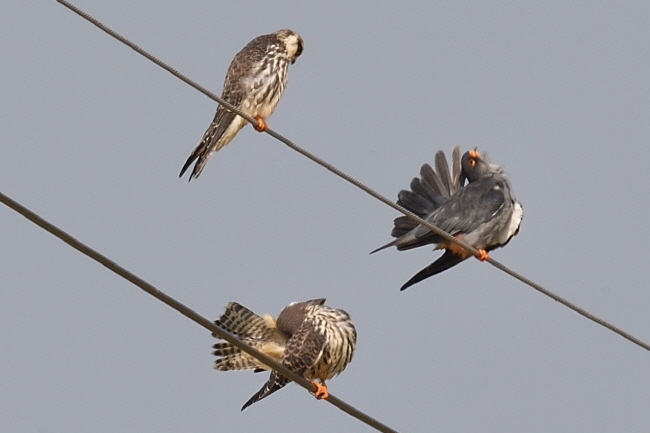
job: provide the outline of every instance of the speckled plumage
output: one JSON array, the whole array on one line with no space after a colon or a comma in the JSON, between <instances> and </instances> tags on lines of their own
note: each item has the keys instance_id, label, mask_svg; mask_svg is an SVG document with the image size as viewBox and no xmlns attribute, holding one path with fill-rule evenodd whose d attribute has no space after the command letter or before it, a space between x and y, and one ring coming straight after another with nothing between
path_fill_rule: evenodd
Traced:
<instances>
[{"instance_id":1,"label":"speckled plumage","mask_svg":"<svg viewBox=\"0 0 650 433\"><path fill-rule=\"evenodd\" d=\"M411 185L411 191L401 191L399 195L400 204L437 227L457 237L477 249L488 251L506 245L513 236L517 234L523 214L523 208L514 195L508 176L502 168L494 164L475 150L466 152L459 162L457 156L460 152L455 148L452 175L450 175L444 155L440 151L436 156L437 174L426 163L422 168L421 173L422 179L414 179ZM373 252L392 246L401 251L429 244L435 244L437 249L445 249L443 256L419 272L402 286L403 290L416 283L452 267L469 257L469 252L433 233L425 227L416 223L405 217L395 219L392 234L396 239ZM468 184L463 185L466 178Z\"/></svg>"},{"instance_id":2,"label":"speckled plumage","mask_svg":"<svg viewBox=\"0 0 650 433\"><path fill-rule=\"evenodd\" d=\"M259 336L272 335L276 332L283 336L283 350L278 362L309 380L318 380L323 383L343 371L351 360L356 346L356 330L347 313L339 309L334 309L324 305L325 298L302 302L296 302L285 307L274 323L273 333L267 329L270 322L258 316L236 303L229 304L224 315L215 323L236 334L250 345L252 340L259 347L263 347L267 338ZM243 405L242 410L285 386L290 381L273 370L266 384ZM268 368L252 361L244 363L232 363L221 358L215 362L215 368L226 370L232 368L220 368L216 366L243 365L247 368ZM219 347L215 354L226 358L232 356L231 352L235 349L239 358L248 357L231 346L225 351L226 343L218 343L215 348ZM273 343L281 344L275 335ZM234 309L240 310L232 315Z\"/></svg>"},{"instance_id":3,"label":"speckled plumage","mask_svg":"<svg viewBox=\"0 0 650 433\"><path fill-rule=\"evenodd\" d=\"M287 339L285 335L277 329L275 319L268 315L261 317L236 302L231 302L227 305L224 314L214 323L235 335L243 341L277 361L281 359ZM214 368L221 371L254 369L259 370L266 370L268 367L228 342L213 344L213 354L219 358L214 362Z\"/></svg>"},{"instance_id":4,"label":"speckled plumage","mask_svg":"<svg viewBox=\"0 0 650 433\"><path fill-rule=\"evenodd\" d=\"M287 81L287 68L302 54L303 42L300 36L291 30L283 29L270 34L257 37L250 42L233 58L226 75L221 97L251 117L265 119L271 115L283 94ZM192 163L196 162L189 179L198 178L211 154L228 144L248 121L219 105L214 118L199 144L189 156L180 173L181 178Z\"/></svg>"}]
</instances>

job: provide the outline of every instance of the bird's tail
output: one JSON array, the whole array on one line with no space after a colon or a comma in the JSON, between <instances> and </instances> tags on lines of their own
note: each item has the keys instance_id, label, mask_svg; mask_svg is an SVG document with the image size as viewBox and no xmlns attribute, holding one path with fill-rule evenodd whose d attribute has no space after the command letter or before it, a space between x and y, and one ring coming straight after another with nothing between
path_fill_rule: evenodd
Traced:
<instances>
[{"instance_id":1,"label":"bird's tail","mask_svg":"<svg viewBox=\"0 0 650 433\"><path fill-rule=\"evenodd\" d=\"M189 157L180 172L179 177L182 177L185 172L194 161L196 161L189 180L198 178L211 155L229 143L246 123L246 121L232 112L219 106L212 122L204 134L200 142Z\"/></svg>"},{"instance_id":2,"label":"bird's tail","mask_svg":"<svg viewBox=\"0 0 650 433\"><path fill-rule=\"evenodd\" d=\"M428 163L422 166L420 172L420 178L414 178L410 185L410 190L402 190L398 195L398 204L409 210L422 218L424 218L439 207L462 187L461 170L460 147L455 145L452 152L452 165L450 170L444 151L438 151L435 156L435 171ZM419 224L404 216L394 219L394 226L391 235L397 238L407 233Z\"/></svg>"},{"instance_id":3,"label":"bird's tail","mask_svg":"<svg viewBox=\"0 0 650 433\"><path fill-rule=\"evenodd\" d=\"M225 329L239 338L246 343L276 360L281 358L287 338L277 330L275 319L268 315L260 316L243 306L235 302L230 302L226 307L225 312L214 324ZM213 354L219 358L214 361L214 368L221 371L255 369L268 369L268 367L230 343L225 342L213 344Z\"/></svg>"},{"instance_id":4,"label":"bird's tail","mask_svg":"<svg viewBox=\"0 0 650 433\"><path fill-rule=\"evenodd\" d=\"M275 371L273 370L271 374L269 379L261 389L256 393L243 405L241 409L242 411L254 403L261 400L282 388L289 382L289 380Z\"/></svg>"},{"instance_id":5,"label":"bird's tail","mask_svg":"<svg viewBox=\"0 0 650 433\"><path fill-rule=\"evenodd\" d=\"M464 178L461 174L461 163L460 146L454 146L452 153L452 167L449 167L445 153L441 151L436 152L434 160L435 170L428 164L421 165L420 178L415 178L411 181L410 190L399 191L397 203L418 216L424 219L459 190L464 182ZM397 239L386 244L371 252L371 254L394 245L398 242L409 245L405 249L417 247L421 245L407 242L401 237L420 225L406 216L400 216L395 219L391 235Z\"/></svg>"},{"instance_id":6,"label":"bird's tail","mask_svg":"<svg viewBox=\"0 0 650 433\"><path fill-rule=\"evenodd\" d=\"M452 267L465 260L468 257L463 257L455 254L449 250L446 250L444 254L434 262L417 273L403 285L400 289L402 291L415 284L425 279L442 272Z\"/></svg>"},{"instance_id":7,"label":"bird's tail","mask_svg":"<svg viewBox=\"0 0 650 433\"><path fill-rule=\"evenodd\" d=\"M209 142L211 141L205 139L205 137L194 150L189 157L182 168L178 177L182 177L189 167L196 161L193 169L189 179L190 181L195 178L198 178L202 171L210 156L213 152L209 147Z\"/></svg>"}]
</instances>

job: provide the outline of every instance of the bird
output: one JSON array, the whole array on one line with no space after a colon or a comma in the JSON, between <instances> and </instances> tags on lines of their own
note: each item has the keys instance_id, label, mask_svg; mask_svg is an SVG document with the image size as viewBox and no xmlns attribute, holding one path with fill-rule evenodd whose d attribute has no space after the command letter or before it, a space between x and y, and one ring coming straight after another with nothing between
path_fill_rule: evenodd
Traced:
<instances>
[{"instance_id":1,"label":"bird","mask_svg":"<svg viewBox=\"0 0 650 433\"><path fill-rule=\"evenodd\" d=\"M282 29L273 33L256 37L234 56L225 77L221 98L256 120L254 127L259 133L269 128L265 120L271 115L281 98L286 86L288 65L293 64L302 53L304 45L301 36L290 29ZM182 177L191 164L196 161L189 179L198 178L211 155L229 143L248 121L219 104L213 121L207 129L198 145L190 155L181 170L179 177Z\"/></svg>"},{"instance_id":2,"label":"bird","mask_svg":"<svg viewBox=\"0 0 650 433\"><path fill-rule=\"evenodd\" d=\"M459 149L455 148L453 153L452 172L449 171L444 153L440 151L436 155L436 173L427 163L421 167L421 179L415 178L411 183L411 191L402 190L399 194L398 203L425 220L478 250L478 260L488 260L490 251L505 245L518 233L523 216L523 207L514 194L509 177L501 167L493 163L475 148L464 153L459 162ZM468 250L432 232L427 228L403 216L395 219L392 234L396 239L377 249L371 253L393 246L402 251L430 244L436 245L434 249L445 249L444 254L431 264L417 273L399 289L403 290L425 279L451 268L472 255Z\"/></svg>"},{"instance_id":3,"label":"bird","mask_svg":"<svg viewBox=\"0 0 650 433\"><path fill-rule=\"evenodd\" d=\"M357 333L348 313L340 309L335 309L324 305L326 298L320 298L301 302L294 302L285 307L276 319L267 314L260 316L243 306L235 302L228 303L222 316L215 321L216 325L232 333L245 342L311 382L316 388L315 397L320 399L329 397L326 381L341 373L351 361L356 347ZM213 345L213 355L218 357L212 366L219 371L246 370L264 371L270 368L228 342L221 342ZM261 400L285 386L291 381L272 369L268 382L241 407L242 411L254 403Z\"/></svg>"}]
</instances>

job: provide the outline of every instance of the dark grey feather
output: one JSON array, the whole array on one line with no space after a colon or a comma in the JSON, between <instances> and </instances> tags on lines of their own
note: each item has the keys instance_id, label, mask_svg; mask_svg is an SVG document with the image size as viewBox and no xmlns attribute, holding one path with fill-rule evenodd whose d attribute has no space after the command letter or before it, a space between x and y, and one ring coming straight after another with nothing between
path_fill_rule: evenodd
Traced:
<instances>
[{"instance_id":1,"label":"dark grey feather","mask_svg":"<svg viewBox=\"0 0 650 433\"><path fill-rule=\"evenodd\" d=\"M415 284L425 279L442 272L452 267L465 260L466 259L454 254L448 249L444 254L431 264L417 273L403 285L400 289L402 291Z\"/></svg>"},{"instance_id":2,"label":"dark grey feather","mask_svg":"<svg viewBox=\"0 0 650 433\"><path fill-rule=\"evenodd\" d=\"M461 159L460 150L460 146L455 146L452 151L452 174L451 183L452 187L450 190L450 195L455 194L464 184L464 179L461 178L462 174Z\"/></svg>"},{"instance_id":3,"label":"dark grey feather","mask_svg":"<svg viewBox=\"0 0 650 433\"><path fill-rule=\"evenodd\" d=\"M460 146L455 146L452 152L452 165L451 172L447 165L447 160L443 151L438 151L434 157L437 172L428 164L422 164L420 171L420 178L415 178L411 181L410 190L401 190L398 194L398 204L421 218L425 219L446 202L451 195L460 188ZM399 240L420 225L406 216L399 216L393 222L394 226L390 235L396 239L372 251L371 254L391 246L397 246L399 250L415 248L430 243L428 239L414 240L410 243Z\"/></svg>"},{"instance_id":4,"label":"dark grey feather","mask_svg":"<svg viewBox=\"0 0 650 433\"><path fill-rule=\"evenodd\" d=\"M437 175L443 186L441 193L445 198L449 198L451 195L452 186L451 183L451 177L447 161L444 152L438 151L435 155L435 164Z\"/></svg>"},{"instance_id":5,"label":"dark grey feather","mask_svg":"<svg viewBox=\"0 0 650 433\"><path fill-rule=\"evenodd\" d=\"M417 215L422 217L432 210L432 201L421 194L419 182L411 184L412 191L404 190L400 191L398 195L398 204L399 204Z\"/></svg>"},{"instance_id":6,"label":"dark grey feather","mask_svg":"<svg viewBox=\"0 0 650 433\"><path fill-rule=\"evenodd\" d=\"M500 181L493 179L486 179L485 181L469 183L426 219L426 221L450 234L463 233L468 233L473 231L483 224L492 220L495 214L505 204L505 198L502 189L495 190ZM424 226L418 226L414 232L415 237L419 239L424 237L431 243L441 242L442 238L434 234ZM406 245L397 243L398 248Z\"/></svg>"}]
</instances>

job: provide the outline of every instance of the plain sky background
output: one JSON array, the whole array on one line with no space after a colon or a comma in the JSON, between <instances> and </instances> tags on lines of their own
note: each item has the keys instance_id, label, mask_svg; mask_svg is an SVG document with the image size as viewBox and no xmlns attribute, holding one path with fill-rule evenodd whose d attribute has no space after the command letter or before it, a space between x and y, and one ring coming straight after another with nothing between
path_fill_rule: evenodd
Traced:
<instances>
[{"instance_id":1,"label":"plain sky background","mask_svg":"<svg viewBox=\"0 0 650 433\"><path fill-rule=\"evenodd\" d=\"M229 300L275 316L289 302L320 297L350 313L360 334L355 358L343 374L329 382L331 392L401 432L650 432L650 353L551 300L487 264L471 260L400 293L397 288L440 254L427 248L403 252L392 249L369 256L370 251L388 241L396 212L271 138L247 126L230 145L213 155L200 178L190 183L177 174L212 119L216 104L54 1L8 1L0 16L0 127L1 133L0 190L210 319L218 317ZM520 234L492 257L645 341L650 341L649 311L650 107L650 4L646 2L344 2L336 3L224 1L77 1L76 5L218 94L232 56L254 37L287 27L302 34L305 52L290 69L288 89L269 122L270 127L393 199L440 149L479 147L508 171L525 212ZM265 383L267 374L213 371L210 333L6 208L0 206L0 427L3 432L367 432L371 429L293 384L240 413L240 406Z\"/></svg>"}]
</instances>

